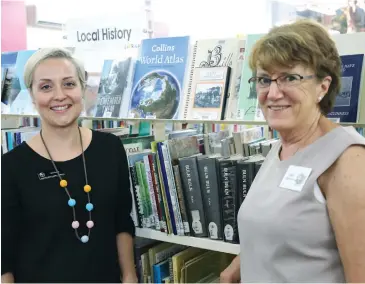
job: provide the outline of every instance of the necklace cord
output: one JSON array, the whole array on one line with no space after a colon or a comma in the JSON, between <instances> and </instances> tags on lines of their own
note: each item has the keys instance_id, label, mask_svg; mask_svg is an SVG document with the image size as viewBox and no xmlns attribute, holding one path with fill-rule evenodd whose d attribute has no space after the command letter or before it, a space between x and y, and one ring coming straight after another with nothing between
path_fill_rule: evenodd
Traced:
<instances>
[{"instance_id":1,"label":"necklace cord","mask_svg":"<svg viewBox=\"0 0 365 284\"><path fill-rule=\"evenodd\" d=\"M84 152L83 143L81 132L79 126L78 128L79 136L80 140L82 157L84 173L86 185L88 185L88 181L86 163ZM60 181L62 180L62 178L59 171L57 167L44 140L42 133L42 130L40 130L40 136L44 146L50 159ZM75 206L72 206L73 217L73 221L77 221L76 218ZM67 186L64 187L66 193L70 200L72 198L67 188ZM75 234L77 238L81 241L81 239L78 233L78 229L76 227L75 230ZM88 203L91 203L90 196L89 192L86 192L88 201ZM90 220L91 222L92 218L91 210L89 212L89 222ZM90 237L91 229L92 228L88 228L88 235L86 236Z\"/></svg>"}]
</instances>

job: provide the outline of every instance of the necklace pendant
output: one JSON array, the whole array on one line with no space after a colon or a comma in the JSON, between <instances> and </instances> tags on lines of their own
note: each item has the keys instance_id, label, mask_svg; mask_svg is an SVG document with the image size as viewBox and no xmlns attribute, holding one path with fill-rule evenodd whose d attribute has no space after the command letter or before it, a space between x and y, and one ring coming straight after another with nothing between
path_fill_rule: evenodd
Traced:
<instances>
[{"instance_id":1,"label":"necklace pendant","mask_svg":"<svg viewBox=\"0 0 365 284\"><path fill-rule=\"evenodd\" d=\"M87 243L89 241L89 237L86 235L85 235L81 237L81 242L83 243Z\"/></svg>"}]
</instances>

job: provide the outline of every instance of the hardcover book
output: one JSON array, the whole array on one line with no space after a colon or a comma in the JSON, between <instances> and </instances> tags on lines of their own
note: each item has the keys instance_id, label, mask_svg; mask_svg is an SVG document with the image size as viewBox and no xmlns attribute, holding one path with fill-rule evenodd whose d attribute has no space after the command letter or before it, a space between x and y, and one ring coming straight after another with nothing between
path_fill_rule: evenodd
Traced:
<instances>
[{"instance_id":1,"label":"hardcover book","mask_svg":"<svg viewBox=\"0 0 365 284\"><path fill-rule=\"evenodd\" d=\"M25 85L23 77L24 73L24 67L27 61L30 57L36 50L25 50L16 52L3 53L1 57L1 63L2 69L6 69L6 75L4 78L4 80L1 98L1 109L2 113L7 114L34 115L38 113L37 112L34 107L28 90Z\"/></svg>"},{"instance_id":2,"label":"hardcover book","mask_svg":"<svg viewBox=\"0 0 365 284\"><path fill-rule=\"evenodd\" d=\"M235 89L235 81L238 74L236 76L236 66L240 41L236 38L223 38L219 39L206 39L197 41L193 47L189 62L189 79L188 77L183 106L183 110L181 113L181 119L187 119L189 114L189 109L192 104L193 98L193 81L195 74L197 68L229 67L231 67L233 75L231 77L229 85L231 86L228 91L229 96L233 94Z\"/></svg>"},{"instance_id":3,"label":"hardcover book","mask_svg":"<svg viewBox=\"0 0 365 284\"><path fill-rule=\"evenodd\" d=\"M176 37L148 39L142 41L139 60L137 60L132 91L132 95L129 107L129 117L141 118L173 119L178 117L183 96L183 89L185 77L187 59L189 51L189 36L183 37Z\"/></svg>"},{"instance_id":4,"label":"hardcover book","mask_svg":"<svg viewBox=\"0 0 365 284\"><path fill-rule=\"evenodd\" d=\"M257 97L256 88L251 86L249 82L248 82L251 77L256 76L250 68L248 60L244 60L243 65L241 77L241 81L239 93L238 119L249 120L249 121L258 120L264 120L261 110L259 106ZM248 59L249 56L255 43L265 35L263 34L252 34L247 36L244 57Z\"/></svg>"},{"instance_id":5,"label":"hardcover book","mask_svg":"<svg viewBox=\"0 0 365 284\"><path fill-rule=\"evenodd\" d=\"M189 110L188 119L207 120L219 120L224 118L225 108L229 85L231 67L212 67L210 68L196 68L195 70L192 87L192 95Z\"/></svg>"},{"instance_id":6,"label":"hardcover book","mask_svg":"<svg viewBox=\"0 0 365 284\"><path fill-rule=\"evenodd\" d=\"M339 94L337 95L333 111L328 114L327 117L334 120L336 122L351 122L356 123L358 120L358 113L360 98L360 86L362 75L362 69L364 57L364 54L357 54L353 55L347 55L341 56L342 66L341 89Z\"/></svg>"},{"instance_id":7,"label":"hardcover book","mask_svg":"<svg viewBox=\"0 0 365 284\"><path fill-rule=\"evenodd\" d=\"M97 117L126 117L127 115L131 91L131 81L133 80L134 66L134 62L132 58L127 58L124 60L105 60L101 77L100 82L94 116Z\"/></svg>"}]
</instances>

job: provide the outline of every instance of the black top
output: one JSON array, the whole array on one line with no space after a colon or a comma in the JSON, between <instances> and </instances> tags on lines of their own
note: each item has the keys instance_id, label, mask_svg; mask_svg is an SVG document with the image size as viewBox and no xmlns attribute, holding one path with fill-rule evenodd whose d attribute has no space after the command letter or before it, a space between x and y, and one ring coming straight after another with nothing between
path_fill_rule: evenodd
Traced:
<instances>
[{"instance_id":1,"label":"black top","mask_svg":"<svg viewBox=\"0 0 365 284\"><path fill-rule=\"evenodd\" d=\"M1 228L2 232L1 273L12 272L17 282L120 282L120 271L117 259L116 235L121 232L127 232L134 236L134 225L130 215L132 204L127 157L120 139L112 134L93 131L91 143L85 151L86 164L89 183L92 188L90 194L93 205L92 218L95 224L91 231L89 243L83 243L76 238L74 230L71 226L73 219L72 210L68 205L68 197L64 189L60 187L58 178L54 171L51 161L39 155L24 143L2 156L1 175L2 179L1 196ZM68 182L68 189L72 198L76 200L76 217L80 224L79 231L80 237L87 233L88 212L85 208L87 196L83 189L85 182L82 155L64 162L56 162L57 168Z\"/></svg>"}]
</instances>

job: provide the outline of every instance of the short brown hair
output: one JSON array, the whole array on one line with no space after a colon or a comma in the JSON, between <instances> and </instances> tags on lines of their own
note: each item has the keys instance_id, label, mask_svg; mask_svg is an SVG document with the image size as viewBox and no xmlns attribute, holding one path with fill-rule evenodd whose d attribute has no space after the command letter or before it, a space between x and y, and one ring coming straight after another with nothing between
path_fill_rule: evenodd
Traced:
<instances>
[{"instance_id":1,"label":"short brown hair","mask_svg":"<svg viewBox=\"0 0 365 284\"><path fill-rule=\"evenodd\" d=\"M265 70L270 72L276 67L291 68L298 64L302 64L307 67L312 68L319 80L327 76L332 76L332 81L327 94L324 97L319 104L321 112L326 115L331 111L334 105L336 96L339 92L341 87L341 60L334 42L325 28L316 22L307 20L299 20L293 23L272 28L266 35L256 42L250 55L249 62L250 68L255 72L259 66Z\"/></svg>"}]
</instances>

